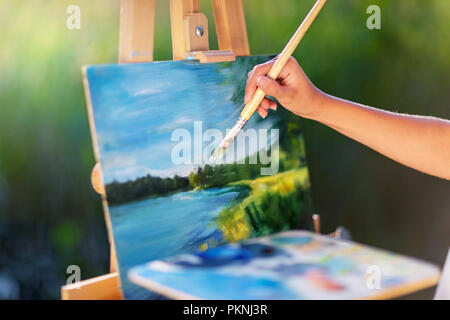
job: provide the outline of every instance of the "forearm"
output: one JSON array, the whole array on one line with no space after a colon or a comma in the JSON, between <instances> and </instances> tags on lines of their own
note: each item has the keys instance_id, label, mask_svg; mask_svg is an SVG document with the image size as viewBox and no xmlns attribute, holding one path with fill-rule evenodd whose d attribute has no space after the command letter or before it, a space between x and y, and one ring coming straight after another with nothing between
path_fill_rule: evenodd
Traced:
<instances>
[{"instance_id":1,"label":"forearm","mask_svg":"<svg viewBox=\"0 0 450 320\"><path fill-rule=\"evenodd\" d=\"M394 160L420 171L446 179L450 180L450 121L430 117L414 116L389 112L361 105L330 96L324 95L320 101L319 112L309 118L320 122Z\"/></svg>"},{"instance_id":2,"label":"forearm","mask_svg":"<svg viewBox=\"0 0 450 320\"><path fill-rule=\"evenodd\" d=\"M446 179L450 180L450 121L428 117L413 116L389 112L361 105L330 96L323 93L311 83L295 59L291 57L276 81L266 76L274 62L270 62L256 66L249 74L246 89L246 101L252 97L258 86L268 95L276 98L280 104L295 114L318 121L329 126L347 136L370 147L388 157L414 169ZM257 110L264 119L268 114L267 108L274 108L266 98Z\"/></svg>"}]
</instances>

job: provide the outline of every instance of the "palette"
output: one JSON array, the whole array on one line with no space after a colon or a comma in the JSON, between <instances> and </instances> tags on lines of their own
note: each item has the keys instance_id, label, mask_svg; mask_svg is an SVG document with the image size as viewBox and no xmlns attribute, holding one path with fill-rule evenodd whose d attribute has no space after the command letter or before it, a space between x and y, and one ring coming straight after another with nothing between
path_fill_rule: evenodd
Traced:
<instances>
[{"instance_id":1,"label":"palette","mask_svg":"<svg viewBox=\"0 0 450 320\"><path fill-rule=\"evenodd\" d=\"M171 298L178 299L351 299L382 299L392 298L426 288L437 283L439 276L439 268L431 264L400 255L351 242L320 235L305 231L289 231L268 236L210 249L206 251L180 255L166 260L156 260L131 269L129 276L132 282Z\"/></svg>"}]
</instances>

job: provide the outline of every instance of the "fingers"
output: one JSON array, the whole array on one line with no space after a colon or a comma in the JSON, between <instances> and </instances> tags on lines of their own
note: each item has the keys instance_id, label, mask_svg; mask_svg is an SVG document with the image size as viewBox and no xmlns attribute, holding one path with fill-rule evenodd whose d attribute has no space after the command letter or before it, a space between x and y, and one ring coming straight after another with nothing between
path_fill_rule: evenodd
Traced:
<instances>
[{"instance_id":1,"label":"fingers","mask_svg":"<svg viewBox=\"0 0 450 320\"><path fill-rule=\"evenodd\" d=\"M259 77L266 76L272 67L275 62L277 57L267 62L256 66L248 73L248 78L246 87L245 94L244 102L247 103L251 100L258 86L259 86L257 82ZM288 77L293 73L295 73L299 70L302 71L302 70L296 59L291 56L279 75L278 79L284 79ZM273 95L267 92L262 88L267 94ZM282 87L279 84L278 87Z\"/></svg>"},{"instance_id":2,"label":"fingers","mask_svg":"<svg viewBox=\"0 0 450 320\"><path fill-rule=\"evenodd\" d=\"M258 113L262 118L266 118L268 114L268 113L267 109L261 108L263 107L258 107L258 109L256 110Z\"/></svg>"},{"instance_id":3,"label":"fingers","mask_svg":"<svg viewBox=\"0 0 450 320\"><path fill-rule=\"evenodd\" d=\"M266 98L264 98L264 99L256 111L257 111L259 115L263 118L266 118L268 114L268 109L275 110L277 109L277 104L273 101Z\"/></svg>"},{"instance_id":4,"label":"fingers","mask_svg":"<svg viewBox=\"0 0 450 320\"><path fill-rule=\"evenodd\" d=\"M250 72L246 87L244 101L246 104L250 102L257 88L258 87L262 89L266 94L274 97L278 100L280 100L281 96L287 93L287 90L276 81L266 76L266 72L270 70L272 62L266 64L257 66Z\"/></svg>"},{"instance_id":5,"label":"fingers","mask_svg":"<svg viewBox=\"0 0 450 320\"><path fill-rule=\"evenodd\" d=\"M249 72L248 77L245 93L244 103L248 103L250 101L254 94L257 88L257 86L256 82L259 76L266 75L270 70L274 62L274 61L271 60L263 64L258 65L254 67L252 71Z\"/></svg>"},{"instance_id":6,"label":"fingers","mask_svg":"<svg viewBox=\"0 0 450 320\"><path fill-rule=\"evenodd\" d=\"M259 76L266 76L269 72L278 57L278 56L273 59L262 64L255 66L248 74L248 78L246 87L245 96L246 103L248 103L251 99L256 90L257 84L257 80ZM293 73L297 73L299 69L301 72L302 70L298 62L295 58L291 56L282 70L278 77L279 79L283 79L289 77Z\"/></svg>"},{"instance_id":7,"label":"fingers","mask_svg":"<svg viewBox=\"0 0 450 320\"><path fill-rule=\"evenodd\" d=\"M269 99L265 98L262 103L263 105L264 103L264 107L267 106L266 110L267 109L270 109L276 111L277 108L277 104L273 101Z\"/></svg>"},{"instance_id":8,"label":"fingers","mask_svg":"<svg viewBox=\"0 0 450 320\"><path fill-rule=\"evenodd\" d=\"M261 108L268 110L268 109L275 110L277 106L275 102L267 98L264 98L260 105Z\"/></svg>"},{"instance_id":9,"label":"fingers","mask_svg":"<svg viewBox=\"0 0 450 320\"><path fill-rule=\"evenodd\" d=\"M299 86L306 76L295 58L290 57L285 66L281 71L276 80L268 77L267 75L275 62L276 58L265 63L256 66L248 73L248 77L245 92L244 102L247 104L250 102L258 88L264 91L264 93L275 98L279 102L286 106L290 106L294 103L295 99L298 95ZM272 100L265 98L256 111L264 118L268 115L268 109L276 110L277 104Z\"/></svg>"},{"instance_id":10,"label":"fingers","mask_svg":"<svg viewBox=\"0 0 450 320\"><path fill-rule=\"evenodd\" d=\"M249 72L248 77L245 93L244 101L246 104L250 102L258 87L262 89L266 94L272 96L278 100L284 100L279 98L285 98L285 96L289 96L289 90L280 85L278 82L266 76L272 67L275 61L271 60L267 62L256 66ZM263 119L268 116L268 109L276 110L277 105L274 101L264 98L264 99L258 108L257 111ZM295 61L292 57L288 63L292 65Z\"/></svg>"},{"instance_id":11,"label":"fingers","mask_svg":"<svg viewBox=\"0 0 450 320\"><path fill-rule=\"evenodd\" d=\"M272 96L278 100L282 100L284 93L285 95L286 89L281 86L278 82L272 79L265 76L259 76L257 79L257 86L263 90L266 94Z\"/></svg>"}]
</instances>

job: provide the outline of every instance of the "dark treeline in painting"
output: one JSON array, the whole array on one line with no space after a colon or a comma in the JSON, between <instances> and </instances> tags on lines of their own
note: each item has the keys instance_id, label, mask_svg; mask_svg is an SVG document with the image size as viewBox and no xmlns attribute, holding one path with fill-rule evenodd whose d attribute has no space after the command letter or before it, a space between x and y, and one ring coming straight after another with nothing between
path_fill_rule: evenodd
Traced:
<instances>
[{"instance_id":1,"label":"dark treeline in painting","mask_svg":"<svg viewBox=\"0 0 450 320\"><path fill-rule=\"evenodd\" d=\"M262 164L250 164L244 165L235 163L229 164L221 164L213 166L209 165L205 165L190 173L188 177L181 177L176 175L172 178L167 177L163 178L149 175L121 183L116 181L106 185L106 192L109 204L118 204L146 197L155 196L163 196L176 191L185 191L193 189L203 189L215 187L222 187L229 183L245 179L253 179L260 176ZM250 159L246 158L244 161L248 163Z\"/></svg>"},{"instance_id":2,"label":"dark treeline in painting","mask_svg":"<svg viewBox=\"0 0 450 320\"><path fill-rule=\"evenodd\" d=\"M163 178L147 175L147 176L135 179L136 180L129 181L122 183L115 181L107 185L106 186L106 191L108 202L111 204L116 204L139 199L144 197L153 196L162 196L172 192L187 189L189 189L189 180L185 177L180 177L176 175L172 178Z\"/></svg>"},{"instance_id":3,"label":"dark treeline in painting","mask_svg":"<svg viewBox=\"0 0 450 320\"><path fill-rule=\"evenodd\" d=\"M248 164L244 165L236 163L232 163L230 164L222 164L214 166L206 165L195 172L191 172L188 178L191 186L195 188L202 189L214 187L222 187L229 183L245 179L254 179L260 175L262 164Z\"/></svg>"},{"instance_id":4,"label":"dark treeline in painting","mask_svg":"<svg viewBox=\"0 0 450 320\"><path fill-rule=\"evenodd\" d=\"M249 164L251 157L247 157L239 163L234 163L220 164L212 166L207 164L191 172L188 177L182 177L178 176L162 178L149 175L125 182L119 182L115 181L106 185L106 192L109 204L119 204L147 197L156 196L164 196L174 192L183 191L223 187L232 183L244 180L251 180L261 176L261 169L268 166L262 164L258 160L256 164ZM279 172L304 166L304 159L300 154L288 155L281 148L279 162ZM303 146L301 145L299 154L303 153Z\"/></svg>"}]
</instances>

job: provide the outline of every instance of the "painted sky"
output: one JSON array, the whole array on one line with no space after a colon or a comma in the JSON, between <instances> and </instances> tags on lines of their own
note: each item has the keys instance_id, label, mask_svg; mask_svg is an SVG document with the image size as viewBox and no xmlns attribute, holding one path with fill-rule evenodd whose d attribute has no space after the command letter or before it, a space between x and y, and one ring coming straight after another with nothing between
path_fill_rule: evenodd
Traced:
<instances>
[{"instance_id":1,"label":"painted sky","mask_svg":"<svg viewBox=\"0 0 450 320\"><path fill-rule=\"evenodd\" d=\"M139 64L88 66L87 74L105 184L116 180L122 182L150 174L154 176L169 177L176 175L187 176L196 165L175 165L171 159L171 150L178 143L170 140L174 129L183 128L193 133L194 121L202 121L203 131L212 128L217 128L223 132L234 124L243 105L235 105L231 99L236 86L223 84L234 68L219 68L219 64L202 64L192 61L162 62ZM246 126L253 128L272 128L271 120L258 121L255 115ZM261 63L270 57L261 57Z\"/></svg>"}]
</instances>

